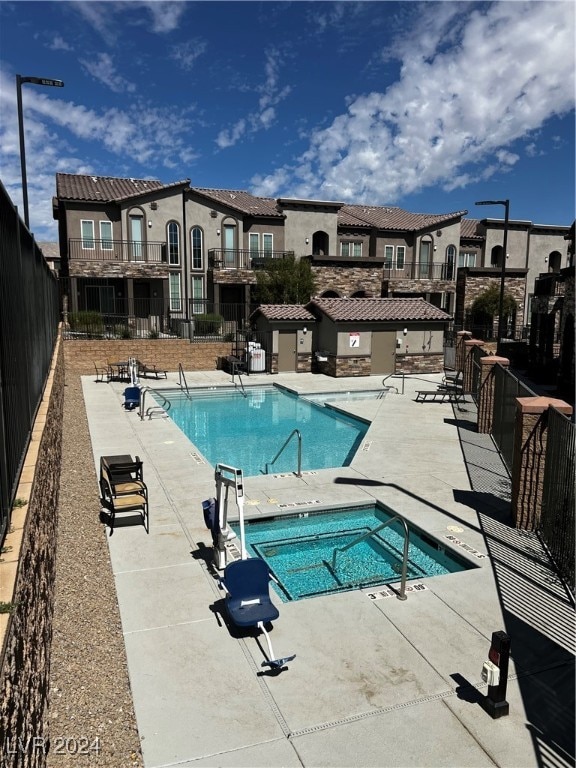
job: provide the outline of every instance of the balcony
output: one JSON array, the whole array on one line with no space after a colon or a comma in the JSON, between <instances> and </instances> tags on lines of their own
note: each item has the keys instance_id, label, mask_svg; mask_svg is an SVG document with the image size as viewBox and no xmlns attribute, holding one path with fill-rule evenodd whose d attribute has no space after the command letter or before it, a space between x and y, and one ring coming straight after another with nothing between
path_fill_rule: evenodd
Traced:
<instances>
[{"instance_id":1,"label":"balcony","mask_svg":"<svg viewBox=\"0 0 576 768\"><path fill-rule=\"evenodd\" d=\"M390 265L385 262L383 266L383 277L387 280L417 280L454 281L456 278L457 268L454 264L440 263L426 263L418 262L406 263L400 267L396 265Z\"/></svg>"},{"instance_id":2,"label":"balcony","mask_svg":"<svg viewBox=\"0 0 576 768\"><path fill-rule=\"evenodd\" d=\"M264 268L268 260L276 260L294 256L294 251L257 251L230 249L210 249L208 252L208 267L212 270L256 270Z\"/></svg>"},{"instance_id":3,"label":"balcony","mask_svg":"<svg viewBox=\"0 0 576 768\"><path fill-rule=\"evenodd\" d=\"M68 243L68 257L70 261L125 262L130 263L161 264L167 262L167 250L165 242L143 242L93 239L89 241L81 239L69 238Z\"/></svg>"}]
</instances>

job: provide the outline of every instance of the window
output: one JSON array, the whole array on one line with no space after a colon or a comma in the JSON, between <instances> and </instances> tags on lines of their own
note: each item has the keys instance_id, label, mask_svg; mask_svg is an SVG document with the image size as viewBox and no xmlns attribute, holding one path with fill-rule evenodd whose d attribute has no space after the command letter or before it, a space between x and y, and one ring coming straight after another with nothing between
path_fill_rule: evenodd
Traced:
<instances>
[{"instance_id":1,"label":"window","mask_svg":"<svg viewBox=\"0 0 576 768\"><path fill-rule=\"evenodd\" d=\"M405 259L406 247L400 245L396 247L396 268L403 271L405 264Z\"/></svg>"},{"instance_id":2,"label":"window","mask_svg":"<svg viewBox=\"0 0 576 768\"><path fill-rule=\"evenodd\" d=\"M196 270L203 269L203 231L198 227L193 227L191 231L192 270Z\"/></svg>"},{"instance_id":3,"label":"window","mask_svg":"<svg viewBox=\"0 0 576 768\"><path fill-rule=\"evenodd\" d=\"M143 216L140 214L129 214L130 251L131 257L136 261L140 261L144 259L143 246Z\"/></svg>"},{"instance_id":4,"label":"window","mask_svg":"<svg viewBox=\"0 0 576 768\"><path fill-rule=\"evenodd\" d=\"M384 269L392 269L393 265L394 257L394 246L388 245L385 246L384 263Z\"/></svg>"},{"instance_id":5,"label":"window","mask_svg":"<svg viewBox=\"0 0 576 768\"><path fill-rule=\"evenodd\" d=\"M271 256L273 249L273 234L263 234L262 236L264 256Z\"/></svg>"},{"instance_id":6,"label":"window","mask_svg":"<svg viewBox=\"0 0 576 768\"><path fill-rule=\"evenodd\" d=\"M259 233L249 233L249 248L251 256L259 256Z\"/></svg>"},{"instance_id":7,"label":"window","mask_svg":"<svg viewBox=\"0 0 576 768\"><path fill-rule=\"evenodd\" d=\"M100 246L102 250L113 250L112 235L112 223L108 221L99 221L100 235Z\"/></svg>"},{"instance_id":8,"label":"window","mask_svg":"<svg viewBox=\"0 0 576 768\"><path fill-rule=\"evenodd\" d=\"M444 270L443 279L450 280L454 279L454 267L456 255L456 247L453 245L449 245L446 249L446 257Z\"/></svg>"},{"instance_id":9,"label":"window","mask_svg":"<svg viewBox=\"0 0 576 768\"><path fill-rule=\"evenodd\" d=\"M110 286L92 286L88 285L86 288L85 300L86 298L86 310L98 312L104 314L115 314L115 305L114 288Z\"/></svg>"},{"instance_id":10,"label":"window","mask_svg":"<svg viewBox=\"0 0 576 768\"><path fill-rule=\"evenodd\" d=\"M458 259L458 267L464 267L468 266L473 267L476 265L476 252L468 252L460 251Z\"/></svg>"},{"instance_id":11,"label":"window","mask_svg":"<svg viewBox=\"0 0 576 768\"><path fill-rule=\"evenodd\" d=\"M205 309L204 307L203 294L203 278L198 276L192 276L192 310L193 314L203 314Z\"/></svg>"},{"instance_id":12,"label":"window","mask_svg":"<svg viewBox=\"0 0 576 768\"><path fill-rule=\"evenodd\" d=\"M351 258L360 258L362 255L362 242L357 242L348 241L344 242L341 242L341 256Z\"/></svg>"},{"instance_id":13,"label":"window","mask_svg":"<svg viewBox=\"0 0 576 768\"><path fill-rule=\"evenodd\" d=\"M81 220L81 226L82 248L84 250L88 249L93 251L95 247L94 238L94 222L91 220Z\"/></svg>"},{"instance_id":14,"label":"window","mask_svg":"<svg viewBox=\"0 0 576 768\"><path fill-rule=\"evenodd\" d=\"M236 241L236 224L224 224L223 228L224 248L224 268L234 268L236 265L235 257Z\"/></svg>"},{"instance_id":15,"label":"window","mask_svg":"<svg viewBox=\"0 0 576 768\"><path fill-rule=\"evenodd\" d=\"M179 312L182 308L181 303L181 293L180 286L181 284L180 273L170 273L169 278L169 292L170 310Z\"/></svg>"},{"instance_id":16,"label":"window","mask_svg":"<svg viewBox=\"0 0 576 768\"><path fill-rule=\"evenodd\" d=\"M168 255L168 261L169 265L176 266L180 264L179 235L179 225L175 222L170 222L167 227Z\"/></svg>"}]
</instances>

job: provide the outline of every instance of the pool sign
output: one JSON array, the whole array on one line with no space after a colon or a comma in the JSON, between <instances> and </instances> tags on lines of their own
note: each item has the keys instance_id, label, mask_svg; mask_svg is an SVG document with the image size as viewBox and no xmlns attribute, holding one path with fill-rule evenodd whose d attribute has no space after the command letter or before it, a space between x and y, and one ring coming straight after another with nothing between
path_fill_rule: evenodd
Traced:
<instances>
[{"instance_id":1,"label":"pool sign","mask_svg":"<svg viewBox=\"0 0 576 768\"><path fill-rule=\"evenodd\" d=\"M351 332L349 335L349 339L350 347L353 348L359 348L360 344L360 336L359 332Z\"/></svg>"}]
</instances>

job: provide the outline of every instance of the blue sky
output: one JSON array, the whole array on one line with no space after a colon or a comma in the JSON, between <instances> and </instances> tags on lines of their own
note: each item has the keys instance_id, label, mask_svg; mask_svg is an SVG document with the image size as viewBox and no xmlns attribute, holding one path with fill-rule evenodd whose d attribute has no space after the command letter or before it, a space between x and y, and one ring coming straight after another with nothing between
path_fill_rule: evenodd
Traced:
<instances>
[{"instance_id":1,"label":"blue sky","mask_svg":"<svg viewBox=\"0 0 576 768\"><path fill-rule=\"evenodd\" d=\"M58 238L50 210L57 172L152 178L168 183L189 177L193 186L249 190L254 194L400 206L412 212L435 213L469 210L469 217L503 217L503 207L474 207L477 200L510 198L510 217L539 223L570 225L575 216L575 6L572 0L491 3L455 2L140 2L14 2L0 0L0 177L15 205L22 206L15 75L62 79L65 88L22 85L31 230L39 240Z\"/></svg>"}]
</instances>

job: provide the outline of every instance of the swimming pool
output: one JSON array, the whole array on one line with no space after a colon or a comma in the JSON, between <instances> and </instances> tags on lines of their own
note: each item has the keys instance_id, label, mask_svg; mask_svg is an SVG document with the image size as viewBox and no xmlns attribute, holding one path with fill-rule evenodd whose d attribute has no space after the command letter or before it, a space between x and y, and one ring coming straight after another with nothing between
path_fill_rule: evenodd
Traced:
<instances>
[{"instance_id":1,"label":"swimming pool","mask_svg":"<svg viewBox=\"0 0 576 768\"><path fill-rule=\"evenodd\" d=\"M395 516L393 511L377 503L371 505L295 514L245 522L246 547L250 555L264 558L279 584L273 586L284 602L400 581L404 549L404 528L398 521L357 543L352 542ZM457 572L474 567L471 563L448 550L439 541L410 526L407 578L411 580ZM233 522L231 526L239 536L239 525ZM351 544L345 552L340 550Z\"/></svg>"},{"instance_id":2,"label":"swimming pool","mask_svg":"<svg viewBox=\"0 0 576 768\"><path fill-rule=\"evenodd\" d=\"M345 414L333 408L310 402L288 391L272 386L246 388L246 397L238 390L190 390L190 398L165 394L170 399L171 405L168 415L201 452L212 465L222 463L241 468L246 476L268 473L294 472L297 467L298 439L292 438L274 465L269 465L295 428L302 435L302 470L312 470L346 466L350 463L365 435L370 423Z\"/></svg>"}]
</instances>

